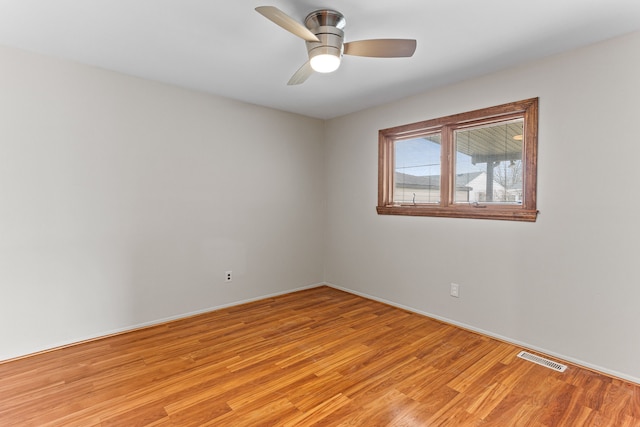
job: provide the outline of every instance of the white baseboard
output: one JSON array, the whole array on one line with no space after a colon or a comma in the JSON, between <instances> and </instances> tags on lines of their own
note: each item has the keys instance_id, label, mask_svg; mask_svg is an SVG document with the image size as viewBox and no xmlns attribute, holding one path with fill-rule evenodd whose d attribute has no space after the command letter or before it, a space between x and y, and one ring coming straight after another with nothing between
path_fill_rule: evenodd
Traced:
<instances>
[{"instance_id":1,"label":"white baseboard","mask_svg":"<svg viewBox=\"0 0 640 427\"><path fill-rule=\"evenodd\" d=\"M112 336L154 326L161 324L194 316L201 314L265 299L290 293L322 286L326 283L317 283L274 293L261 295L247 299L210 307L194 311L158 319L111 330L88 336L64 342L59 342L48 346L35 349L29 353L12 355L0 359L0 363L11 361L50 351Z\"/></svg>"},{"instance_id":2,"label":"white baseboard","mask_svg":"<svg viewBox=\"0 0 640 427\"><path fill-rule=\"evenodd\" d=\"M539 347L507 337L466 324L427 312L395 302L364 293L356 291L329 283L325 283L324 285L349 293L386 304L419 314L468 330L487 336L530 350L536 351L555 358L563 360L584 368L602 373L609 376L614 377L640 385L640 378L609 369L577 359L543 348Z\"/></svg>"},{"instance_id":3,"label":"white baseboard","mask_svg":"<svg viewBox=\"0 0 640 427\"><path fill-rule=\"evenodd\" d=\"M25 357L32 355L78 344L128 332L202 314L209 312L286 294L322 286L326 286L412 312L449 324L506 342L526 349L535 351L585 368L640 385L640 378L632 376L583 361L543 348L526 343L450 319L382 298L326 282L322 282L274 293L261 295L247 299L210 307L203 309L133 325L108 331L98 334L67 342L63 342L37 350L28 354L16 355L0 361L0 363Z\"/></svg>"}]
</instances>

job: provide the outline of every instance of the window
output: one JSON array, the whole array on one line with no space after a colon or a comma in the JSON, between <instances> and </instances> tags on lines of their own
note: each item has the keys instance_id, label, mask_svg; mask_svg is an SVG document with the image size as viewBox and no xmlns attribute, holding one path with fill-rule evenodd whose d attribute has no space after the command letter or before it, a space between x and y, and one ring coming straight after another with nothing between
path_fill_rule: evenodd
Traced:
<instances>
[{"instance_id":1,"label":"window","mask_svg":"<svg viewBox=\"0 0 640 427\"><path fill-rule=\"evenodd\" d=\"M538 98L521 101L392 128L379 131L379 180L377 213L381 214L493 219L524 221L536 221L536 193Z\"/></svg>"}]
</instances>

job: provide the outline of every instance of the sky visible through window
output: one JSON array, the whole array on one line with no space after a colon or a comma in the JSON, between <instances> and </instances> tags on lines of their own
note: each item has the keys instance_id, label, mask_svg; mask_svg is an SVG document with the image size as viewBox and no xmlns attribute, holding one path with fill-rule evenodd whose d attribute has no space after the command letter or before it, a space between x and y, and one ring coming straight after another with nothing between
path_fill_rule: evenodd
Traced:
<instances>
[{"instance_id":1,"label":"sky visible through window","mask_svg":"<svg viewBox=\"0 0 640 427\"><path fill-rule=\"evenodd\" d=\"M395 162L396 172L417 176L421 176L440 175L440 159L441 147L439 141L440 134L439 135L400 141L397 141L395 145ZM457 152L457 168L456 173L481 172L486 170L486 164L479 164L473 165L471 161L471 157L463 153Z\"/></svg>"}]
</instances>

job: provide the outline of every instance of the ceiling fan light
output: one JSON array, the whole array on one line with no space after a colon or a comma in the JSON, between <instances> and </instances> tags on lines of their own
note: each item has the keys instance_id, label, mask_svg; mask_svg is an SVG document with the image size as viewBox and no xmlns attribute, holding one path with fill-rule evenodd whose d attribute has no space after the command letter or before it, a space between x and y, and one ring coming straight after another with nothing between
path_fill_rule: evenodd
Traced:
<instances>
[{"instance_id":1,"label":"ceiling fan light","mask_svg":"<svg viewBox=\"0 0 640 427\"><path fill-rule=\"evenodd\" d=\"M338 69L341 61L339 56L334 55L332 54L327 53L314 56L310 59L310 64L314 71L321 73L329 73L334 71Z\"/></svg>"},{"instance_id":2,"label":"ceiling fan light","mask_svg":"<svg viewBox=\"0 0 640 427\"><path fill-rule=\"evenodd\" d=\"M307 43L308 47L310 47L309 54L310 65L313 70L320 73L329 73L338 69L340 65L342 52L341 45L336 46L328 45L322 45L318 46L314 43ZM338 43L340 43L341 39L338 39ZM325 37L327 35L322 35L321 37Z\"/></svg>"}]
</instances>

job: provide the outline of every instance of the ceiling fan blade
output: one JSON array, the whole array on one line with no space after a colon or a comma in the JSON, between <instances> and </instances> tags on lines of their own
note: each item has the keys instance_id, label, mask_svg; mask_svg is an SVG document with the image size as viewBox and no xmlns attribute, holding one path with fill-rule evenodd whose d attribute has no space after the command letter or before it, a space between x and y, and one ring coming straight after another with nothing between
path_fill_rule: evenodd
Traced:
<instances>
[{"instance_id":1,"label":"ceiling fan blade","mask_svg":"<svg viewBox=\"0 0 640 427\"><path fill-rule=\"evenodd\" d=\"M349 55L369 57L387 58L398 57L411 57L415 52L417 43L415 39L372 39L349 42L344 44L344 54Z\"/></svg>"},{"instance_id":2,"label":"ceiling fan blade","mask_svg":"<svg viewBox=\"0 0 640 427\"><path fill-rule=\"evenodd\" d=\"M304 83L310 75L314 72L310 65L310 61L308 61L300 67L293 75L288 82L287 85L298 85Z\"/></svg>"},{"instance_id":3,"label":"ceiling fan blade","mask_svg":"<svg viewBox=\"0 0 640 427\"><path fill-rule=\"evenodd\" d=\"M320 41L316 35L314 34L303 25L277 8L272 6L261 6L255 8L256 11L279 26L297 36L307 41L318 42Z\"/></svg>"}]
</instances>

